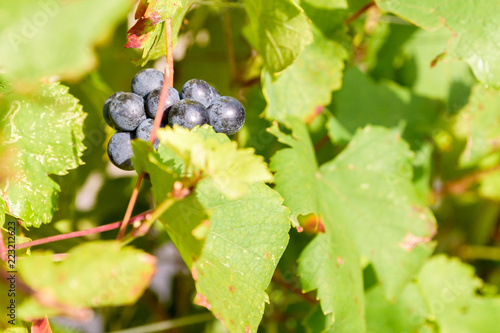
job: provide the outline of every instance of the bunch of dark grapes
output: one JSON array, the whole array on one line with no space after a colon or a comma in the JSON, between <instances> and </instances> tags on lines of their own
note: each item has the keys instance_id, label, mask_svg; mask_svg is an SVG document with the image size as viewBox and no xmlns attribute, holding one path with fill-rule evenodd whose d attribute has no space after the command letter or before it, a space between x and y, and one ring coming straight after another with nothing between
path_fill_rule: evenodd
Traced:
<instances>
[{"instance_id":1,"label":"bunch of dark grapes","mask_svg":"<svg viewBox=\"0 0 500 333\"><path fill-rule=\"evenodd\" d=\"M146 141L150 141L155 116L157 111L164 78L164 73L154 69L144 69L137 73L132 80L131 92L118 92L111 95L105 102L103 109L103 116L107 124L118 131L110 139L107 150L110 161L119 168L125 170L133 170L131 159L133 155L131 140L136 138ZM239 101L232 97L220 95L216 89L202 80L192 79L185 83L180 93L170 86L161 123L161 127L177 125L190 129L196 126L210 124L216 132L231 135L239 131L245 122L245 110ZM153 146L158 147L158 139Z\"/></svg>"}]
</instances>

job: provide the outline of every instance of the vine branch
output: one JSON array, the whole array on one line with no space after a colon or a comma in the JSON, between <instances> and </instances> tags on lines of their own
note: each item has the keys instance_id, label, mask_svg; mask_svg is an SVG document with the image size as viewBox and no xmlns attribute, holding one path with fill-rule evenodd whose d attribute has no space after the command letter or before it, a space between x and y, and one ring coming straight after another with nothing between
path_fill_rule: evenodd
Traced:
<instances>
[{"instance_id":1,"label":"vine branch","mask_svg":"<svg viewBox=\"0 0 500 333\"><path fill-rule=\"evenodd\" d=\"M376 4L375 3L374 1L371 1L361 8L356 12L345 20L345 24L348 25L350 24L365 12Z\"/></svg>"},{"instance_id":2,"label":"vine branch","mask_svg":"<svg viewBox=\"0 0 500 333\"><path fill-rule=\"evenodd\" d=\"M282 288L291 292L302 298L308 302L314 305L318 303L318 301L308 293L304 293L298 288L293 284L288 282L283 279L281 274L277 269L273 275L272 280L272 281L282 287Z\"/></svg>"},{"instance_id":3,"label":"vine branch","mask_svg":"<svg viewBox=\"0 0 500 333\"><path fill-rule=\"evenodd\" d=\"M467 245L459 248L459 256L466 260L483 260L500 261L500 248L491 246L477 246Z\"/></svg>"},{"instance_id":4,"label":"vine branch","mask_svg":"<svg viewBox=\"0 0 500 333\"><path fill-rule=\"evenodd\" d=\"M177 201L181 200L190 194L191 192L190 188L185 188L181 182L178 181L174 183L173 189L169 196L152 211L145 216L146 220L142 223L133 229L130 234L129 234L122 239L125 244L138 237L140 237L146 234L154 222L156 220Z\"/></svg>"},{"instance_id":5,"label":"vine branch","mask_svg":"<svg viewBox=\"0 0 500 333\"><path fill-rule=\"evenodd\" d=\"M186 326L213 320L214 316L209 312L208 313L204 313L173 319L168 320L136 327L118 331L111 332L114 333L139 333L158 332Z\"/></svg>"},{"instance_id":6,"label":"vine branch","mask_svg":"<svg viewBox=\"0 0 500 333\"><path fill-rule=\"evenodd\" d=\"M3 236L3 234L1 230L0 231L0 259L4 262L8 261L7 260L7 252L4 241Z\"/></svg>"},{"instance_id":7,"label":"vine branch","mask_svg":"<svg viewBox=\"0 0 500 333\"><path fill-rule=\"evenodd\" d=\"M224 34L226 41L227 51L227 55L230 69L233 80L238 80L238 73L237 68L234 48L234 44L232 38L231 24L230 17L230 13L228 9L223 10L223 18Z\"/></svg>"},{"instance_id":8,"label":"vine branch","mask_svg":"<svg viewBox=\"0 0 500 333\"><path fill-rule=\"evenodd\" d=\"M112 223L108 224L85 230L77 231L54 236L47 237L24 243L16 245L16 250L19 250L25 248L53 242L68 239L99 233L111 230L118 229L123 221L119 221ZM144 220L148 214L152 213L152 209L132 217L127 224L131 224L137 221Z\"/></svg>"},{"instance_id":9,"label":"vine branch","mask_svg":"<svg viewBox=\"0 0 500 333\"><path fill-rule=\"evenodd\" d=\"M162 87L158 106L151 135L151 142L153 146L157 137L157 131L160 126L163 117L164 109L168 95L169 87L173 86L173 77L174 73L173 62L173 52L172 31L171 18L167 18L165 22L166 50L166 59L167 63L165 69L165 78ZM121 240L125 234L126 228L128 224L138 197L140 187L145 174L143 171L139 176L129 201L126 212L116 239Z\"/></svg>"},{"instance_id":10,"label":"vine branch","mask_svg":"<svg viewBox=\"0 0 500 333\"><path fill-rule=\"evenodd\" d=\"M481 178L486 175L494 172L500 170L500 164L494 166L487 169L481 170L468 174L461 178L452 181L446 182L442 188L433 193L437 196L441 196L445 194L453 194L457 195L465 193L469 188L471 186Z\"/></svg>"},{"instance_id":11,"label":"vine branch","mask_svg":"<svg viewBox=\"0 0 500 333\"><path fill-rule=\"evenodd\" d=\"M330 140L328 133L327 133L322 137L314 144L314 148L315 152L318 152L323 146L327 144Z\"/></svg>"}]
</instances>

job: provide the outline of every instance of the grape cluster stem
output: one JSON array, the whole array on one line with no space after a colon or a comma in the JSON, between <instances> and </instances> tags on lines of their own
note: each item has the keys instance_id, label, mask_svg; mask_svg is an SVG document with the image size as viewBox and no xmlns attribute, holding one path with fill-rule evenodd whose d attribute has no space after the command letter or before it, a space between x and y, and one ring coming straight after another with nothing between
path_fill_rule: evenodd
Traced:
<instances>
[{"instance_id":1,"label":"grape cluster stem","mask_svg":"<svg viewBox=\"0 0 500 333\"><path fill-rule=\"evenodd\" d=\"M151 135L151 143L153 145L157 137L157 131L160 126L163 117L164 109L168 94L169 87L173 86L174 71L173 62L173 51L171 18L167 18L165 22L166 50L166 58L167 62L165 70L165 79L162 86L158 107L154 121L153 129ZM139 176L129 201L126 212L118 233L116 240L120 240L124 237L127 226L132 215L133 209L135 205L144 176L144 171Z\"/></svg>"}]
</instances>

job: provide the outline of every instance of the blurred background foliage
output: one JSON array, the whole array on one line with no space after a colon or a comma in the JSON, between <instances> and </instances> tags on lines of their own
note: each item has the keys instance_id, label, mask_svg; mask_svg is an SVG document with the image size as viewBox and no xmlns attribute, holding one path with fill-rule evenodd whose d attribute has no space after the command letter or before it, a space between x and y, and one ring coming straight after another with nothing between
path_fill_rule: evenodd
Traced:
<instances>
[{"instance_id":1,"label":"blurred background foliage","mask_svg":"<svg viewBox=\"0 0 500 333\"><path fill-rule=\"evenodd\" d=\"M364 0L350 0L344 9L317 6L323 1L297 0L314 26L328 39L343 46L347 51L341 87L331 95L331 102L307 122L320 164L333 158L344 148L355 130L368 124L404 128L403 135L416 155L414 181L422 202L431 207L438 221L437 246L435 252L457 257L474 266L477 275L494 291L500 287L500 177L498 141L500 137L500 95L492 88L481 88L466 62L455 59L434 61L444 50L452 32L444 27L431 31L421 29L396 16L383 12L374 5L347 26L343 21L369 2ZM136 172L120 172L108 162L105 149L110 133L102 117L102 106L106 98L115 91L129 91L131 79L139 69L131 60L140 58L140 51L125 48L127 30L133 22L132 7L116 15L97 44L95 62L80 75L63 77L63 82L80 102L86 115L84 127L86 149L82 158L85 164L63 176L51 176L61 187L57 210L51 223L25 232L25 236L34 239L97 226L122 219L136 179ZM192 78L203 79L216 87L222 95L235 96L245 104L247 117L245 128L233 138L243 147L252 147L267 160L282 146L266 129L272 122L265 117L266 101L261 87L263 59L250 45L245 36L248 20L242 2L215 0L192 3L181 25L175 51L175 88L180 89L184 82ZM112 331L204 312L192 303L195 292L193 280L161 226L155 226L149 234L134 241L133 245L159 257L159 277L134 306L99 308L92 322L81 326L63 319L53 322L53 330L62 332L79 331L91 332ZM315 300L308 300L294 292L300 289L296 259L315 234L308 227L302 234L291 229L289 245L278 267L276 277L268 288L271 303L267 305L261 327L261 332L306 332L301 322L314 316L310 311ZM212 319L202 323L175 329L171 332L224 332L221 322ZM134 214L153 208L147 181L142 187ZM73 239L40 246L58 252L65 252L86 239ZM469 159L463 156L471 142L479 145L493 143L495 149L470 153ZM375 278L371 266L366 267L364 274L366 290ZM59 32L53 38L60 38L67 48L73 48L72 37ZM115 231L89 236L87 239L115 239ZM162 69L165 65L165 58L160 58L146 65ZM54 31L64 31L66 22L55 22ZM479 113L473 103L484 105L485 112ZM302 217L301 223L307 227L309 217ZM325 138L330 131L332 139Z\"/></svg>"}]
</instances>

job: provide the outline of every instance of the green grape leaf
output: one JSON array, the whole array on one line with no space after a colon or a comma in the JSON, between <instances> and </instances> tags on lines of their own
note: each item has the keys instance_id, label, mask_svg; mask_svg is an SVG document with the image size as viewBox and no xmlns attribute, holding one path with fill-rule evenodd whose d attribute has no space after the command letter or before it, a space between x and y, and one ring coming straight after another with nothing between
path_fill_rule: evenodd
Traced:
<instances>
[{"instance_id":1,"label":"green grape leaf","mask_svg":"<svg viewBox=\"0 0 500 333\"><path fill-rule=\"evenodd\" d=\"M456 309L455 312L438 319L439 324L442 328L441 332L446 333L469 333L473 332L490 333L496 333L498 330L498 319L500 316L500 299L499 295L494 297L474 297L469 301L465 311L463 309Z\"/></svg>"},{"instance_id":2,"label":"green grape leaf","mask_svg":"<svg viewBox=\"0 0 500 333\"><path fill-rule=\"evenodd\" d=\"M334 224L334 212L328 204L323 204L319 211L322 215L322 220L326 225L326 233L321 233L314 238L303 251L299 258L298 274L300 278L303 290L307 292L317 289L317 297L321 302L322 313L328 317L332 316L328 331L348 331L365 332L363 284L359 254L353 241L345 227L339 224Z\"/></svg>"},{"instance_id":3,"label":"green grape leaf","mask_svg":"<svg viewBox=\"0 0 500 333\"><path fill-rule=\"evenodd\" d=\"M3 46L0 50L0 65L11 79L35 80L48 75L57 75L63 78L78 78L96 66L95 56L91 50L97 42L102 41L115 25L125 18L133 2L126 0L111 0L107 1L95 0L69 1L43 1L21 0L3 3L0 24L0 42Z\"/></svg>"},{"instance_id":4,"label":"green grape leaf","mask_svg":"<svg viewBox=\"0 0 500 333\"><path fill-rule=\"evenodd\" d=\"M390 302L383 297L383 292L379 286L372 289L366 294L367 318L368 331L377 332L434 332L428 325L432 323L439 328L439 332L451 333L488 332L496 332L495 322L500 315L500 296L494 296L482 297L477 295L477 288L482 285L482 281L474 276L474 271L472 267L461 262L457 259L451 259L443 255L438 255L433 257L424 265L414 281L406 287L401 296L396 302Z\"/></svg>"},{"instance_id":5,"label":"green grape leaf","mask_svg":"<svg viewBox=\"0 0 500 333\"><path fill-rule=\"evenodd\" d=\"M425 325L425 321L427 312L427 306L426 301L418 288L415 284L410 283L403 291L395 302L388 301L385 297L383 290L381 286L377 286L368 291L365 296L366 302L366 323L368 332L394 332L405 333L422 332L421 328Z\"/></svg>"},{"instance_id":6,"label":"green grape leaf","mask_svg":"<svg viewBox=\"0 0 500 333\"><path fill-rule=\"evenodd\" d=\"M178 8L183 6L183 0L140 0L138 7L136 11L135 18L138 19L143 17L150 20L153 25L168 18L173 17L176 12L177 12Z\"/></svg>"},{"instance_id":7,"label":"green grape leaf","mask_svg":"<svg viewBox=\"0 0 500 333\"><path fill-rule=\"evenodd\" d=\"M254 148L237 149L237 143L229 140L225 134L216 134L210 126L204 125L203 127L194 129L193 131L177 126L172 129L167 128L159 132L158 136L161 143L168 147L178 156L191 167L191 171L196 174L201 172L211 178L219 191L229 198L235 199L242 195L246 190L248 185L255 182L271 182L273 178L267 167L262 157L254 154Z\"/></svg>"},{"instance_id":8,"label":"green grape leaf","mask_svg":"<svg viewBox=\"0 0 500 333\"><path fill-rule=\"evenodd\" d=\"M116 241L96 241L84 243L70 250L67 257L60 263L54 262L50 253L34 254L29 257L25 257L16 264L20 276L27 285L33 289L35 294L22 303L18 309L20 318L26 319L53 316L64 313L65 308L82 309L93 307L132 304L140 297L149 284L155 271L156 258L139 250L129 247L124 247Z\"/></svg>"},{"instance_id":9,"label":"green grape leaf","mask_svg":"<svg viewBox=\"0 0 500 333\"><path fill-rule=\"evenodd\" d=\"M266 116L271 119L284 120L288 114L307 120L314 118L322 111L324 106L330 104L332 91L341 88L343 62L347 56L346 50L336 42L328 40L319 32L314 31L314 43L308 45L292 64L273 81L272 76L267 71L263 71L263 92L268 103L266 110Z\"/></svg>"},{"instance_id":10,"label":"green grape leaf","mask_svg":"<svg viewBox=\"0 0 500 333\"><path fill-rule=\"evenodd\" d=\"M456 259L452 259L448 258L444 255L438 255L431 258L422 268L417 277L417 281L419 288L429 304L429 309L430 313L436 316L442 315L447 311L453 311L458 308L466 306L468 302L476 294L476 289L482 285L482 281L478 278L474 276L474 271L473 267L465 264Z\"/></svg>"},{"instance_id":11,"label":"green grape leaf","mask_svg":"<svg viewBox=\"0 0 500 333\"><path fill-rule=\"evenodd\" d=\"M273 73L281 71L290 65L306 46L312 42L313 38L307 18L300 7L291 0L245 0L244 3L249 20L249 25L245 31L245 35L254 48L262 55L265 65L269 72Z\"/></svg>"},{"instance_id":12,"label":"green grape leaf","mask_svg":"<svg viewBox=\"0 0 500 333\"><path fill-rule=\"evenodd\" d=\"M82 142L84 138L82 127L85 116L77 99L68 93L68 87L55 83L42 85L38 91L29 97L13 93L5 96L0 102L7 111L1 120L3 129L0 136L7 147L5 152L9 157L11 161L7 178L2 181L1 186L4 196L7 213L21 219L22 227L39 226L50 221L55 210L57 201L58 184L47 175L62 175L82 164L80 157L85 147ZM1 166L2 170L8 166Z\"/></svg>"},{"instance_id":13,"label":"green grape leaf","mask_svg":"<svg viewBox=\"0 0 500 333\"><path fill-rule=\"evenodd\" d=\"M445 53L451 57L457 57L467 62L471 67L475 75L480 81L492 85L500 85L500 66L497 59L497 49L500 42L500 35L495 32L499 30L500 7L498 3L487 0L467 1L457 3L456 1L444 0L376 0L377 5L383 10L394 13L427 30L435 30L443 26L451 30L453 37L449 40ZM443 43L443 49L447 45Z\"/></svg>"},{"instance_id":14,"label":"green grape leaf","mask_svg":"<svg viewBox=\"0 0 500 333\"><path fill-rule=\"evenodd\" d=\"M276 123L267 130L272 134L278 138L280 142L294 148L292 149L283 149L277 152L271 159L270 167L272 171L276 171L275 178L276 190L283 195L284 201L284 205L290 209L290 217L293 225L299 228L298 215L306 215L313 212L317 206L317 199L314 194L319 192L316 178L317 166L316 157L313 146L306 127L298 125L294 126L290 124L294 131L293 137L284 135L280 131ZM285 170L294 170L294 177L293 177ZM297 122L290 118L293 123Z\"/></svg>"},{"instance_id":15,"label":"green grape leaf","mask_svg":"<svg viewBox=\"0 0 500 333\"><path fill-rule=\"evenodd\" d=\"M307 158L306 152L311 153L312 147L305 125L295 118L289 118L287 122L292 131L292 136L280 132L276 126L271 130L280 141L293 147L278 152L271 160L271 169L276 171L276 189L283 196L285 205L289 207L294 218L298 214L315 213L320 215L331 209L331 219L323 221L327 234L329 229L336 230L341 227L347 231L348 235L354 242L359 253L371 261L388 297L392 299L396 297L430 254L433 247L430 241L435 232L435 220L428 208L422 206L412 183L412 154L407 145L400 137L399 133L382 128L370 127L357 131L347 148L333 160L318 168L313 160ZM306 187L309 191L307 203L301 206L295 206L294 188ZM316 179L316 183L306 183L307 177L300 179L296 175L308 174L315 169L313 174ZM287 159L292 158L292 154L297 155L292 159L299 161L291 174Z\"/></svg>"},{"instance_id":16,"label":"green grape leaf","mask_svg":"<svg viewBox=\"0 0 500 333\"><path fill-rule=\"evenodd\" d=\"M278 262L286 247L290 225L288 219L289 211L281 205L283 200L277 193L262 182L271 175L261 158L253 155L251 149L240 149L224 135L215 133L210 126L196 127L190 131L176 126L172 129L162 129L159 133L160 143L158 151L151 151L150 143L139 141L133 143L134 155L133 163L138 172L146 171L150 175L155 206L170 198L175 181L185 181L184 175L189 179L200 179L191 194L175 203L159 217L193 275L198 293L195 302L211 310L226 326L231 332L256 332L264 311L264 304L269 301L265 292ZM242 189L228 192L228 186ZM237 195L234 199L225 192Z\"/></svg>"},{"instance_id":17,"label":"green grape leaf","mask_svg":"<svg viewBox=\"0 0 500 333\"><path fill-rule=\"evenodd\" d=\"M466 140L465 150L461 153L459 162L461 167L469 167L475 165L483 158L491 154L498 154L498 143L500 140L500 119L498 113L500 106L500 91L492 88L488 88L481 85L477 85L473 89L468 103L459 113L454 127L456 135L461 138Z\"/></svg>"},{"instance_id":18,"label":"green grape leaf","mask_svg":"<svg viewBox=\"0 0 500 333\"><path fill-rule=\"evenodd\" d=\"M451 37L452 33L447 29L443 27L435 31L417 30L405 43L402 48L407 60L401 70L402 84L411 87L414 94L431 98L439 99L446 102L448 110L452 112L459 110L462 106L466 104L472 86L476 80L467 63L458 60L442 61L433 64L436 55L442 52L442 48ZM381 57L387 56L382 49L378 55Z\"/></svg>"},{"instance_id":19,"label":"green grape leaf","mask_svg":"<svg viewBox=\"0 0 500 333\"><path fill-rule=\"evenodd\" d=\"M367 76L360 72L357 68L352 67L344 72L342 89L333 93L333 103L337 121L352 134L359 128L369 124L390 127L398 127L405 124L404 137L412 144L420 142L432 127L437 118L440 104L432 100L412 94L409 90L391 82L387 82L376 84ZM342 130L338 133L331 132L333 141L338 137L345 138Z\"/></svg>"},{"instance_id":20,"label":"green grape leaf","mask_svg":"<svg viewBox=\"0 0 500 333\"><path fill-rule=\"evenodd\" d=\"M305 13L315 26L325 34L328 38L347 41L347 26L345 21L350 15L358 10L370 0L359 0L354 1L350 0L300 0L300 6L304 9Z\"/></svg>"},{"instance_id":21,"label":"green grape leaf","mask_svg":"<svg viewBox=\"0 0 500 333\"><path fill-rule=\"evenodd\" d=\"M288 210L280 204L283 200L278 193L262 183L256 183L249 188L245 195L238 200L226 200L214 182L210 180L199 184L196 196L210 214L210 225L201 255L192 267L198 293L196 302L210 309L226 326L232 332L256 332L264 311L264 304L270 301L265 291L288 242L288 231L290 227L288 220Z\"/></svg>"},{"instance_id":22,"label":"green grape leaf","mask_svg":"<svg viewBox=\"0 0 500 333\"><path fill-rule=\"evenodd\" d=\"M165 37L165 19L172 18L172 30L173 46L176 43L179 30L185 15L193 2L192 0L141 0L136 10L135 17L137 22L128 30L126 48L134 48L143 50L141 57L137 62L143 67L149 60L156 59L165 54L166 50Z\"/></svg>"}]
</instances>

